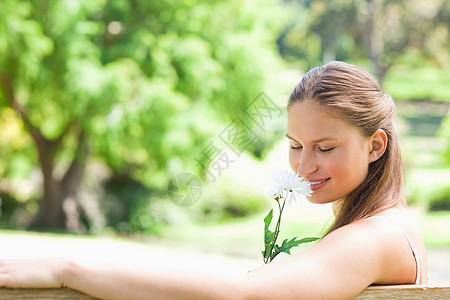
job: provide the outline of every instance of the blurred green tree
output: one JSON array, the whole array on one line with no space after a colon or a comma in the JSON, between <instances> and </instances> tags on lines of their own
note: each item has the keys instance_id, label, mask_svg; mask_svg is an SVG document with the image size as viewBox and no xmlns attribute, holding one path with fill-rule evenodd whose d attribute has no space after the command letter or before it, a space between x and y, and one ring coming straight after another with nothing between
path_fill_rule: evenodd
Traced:
<instances>
[{"instance_id":1,"label":"blurred green tree","mask_svg":"<svg viewBox=\"0 0 450 300\"><path fill-rule=\"evenodd\" d=\"M268 79L278 67L279 63L274 41L282 25L282 20L277 13L275 0L159 1L113 0L48 1L44 0L3 0L0 4L0 109L2 116L0 126L8 126L0 145L0 174L1 178L26 177L37 164L42 171L43 187L38 213L33 225L38 227L80 229L80 206L77 195L88 160L95 158L106 164L117 177L123 176L136 179L145 184L157 188L165 187L170 168L177 163L187 167L196 165L192 156L203 148L217 129L239 113L262 91L267 89ZM260 153L262 149L253 149L254 153Z\"/></svg>"},{"instance_id":2,"label":"blurred green tree","mask_svg":"<svg viewBox=\"0 0 450 300\"><path fill-rule=\"evenodd\" d=\"M450 108L443 120L437 133L437 136L443 140L445 144L445 147L442 154L445 162L449 167L450 165Z\"/></svg>"},{"instance_id":3,"label":"blurred green tree","mask_svg":"<svg viewBox=\"0 0 450 300\"><path fill-rule=\"evenodd\" d=\"M306 69L335 59L352 61L369 59L374 73L382 83L386 73L393 64L406 55L419 57L420 63L441 67L450 65L449 40L450 5L448 1L442 0L420 0L416 1L398 0L346 0L326 1L320 0L312 1L308 0L300 1L285 0L286 5L292 8L293 14L287 27L278 40L282 55L288 59L294 60L303 59Z\"/></svg>"}]
</instances>

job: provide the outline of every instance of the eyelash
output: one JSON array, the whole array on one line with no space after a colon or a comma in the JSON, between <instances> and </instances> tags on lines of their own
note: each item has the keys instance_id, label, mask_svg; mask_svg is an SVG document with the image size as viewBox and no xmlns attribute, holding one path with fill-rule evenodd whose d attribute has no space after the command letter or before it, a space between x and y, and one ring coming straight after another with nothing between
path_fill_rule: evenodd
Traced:
<instances>
[{"instance_id":1,"label":"eyelash","mask_svg":"<svg viewBox=\"0 0 450 300\"><path fill-rule=\"evenodd\" d=\"M319 151L324 152L329 152L334 149L336 148L334 147L330 147L332 148L323 149L319 148L318 147ZM298 150L302 148L301 146L297 147L295 147L291 145L290 148L294 150Z\"/></svg>"}]
</instances>

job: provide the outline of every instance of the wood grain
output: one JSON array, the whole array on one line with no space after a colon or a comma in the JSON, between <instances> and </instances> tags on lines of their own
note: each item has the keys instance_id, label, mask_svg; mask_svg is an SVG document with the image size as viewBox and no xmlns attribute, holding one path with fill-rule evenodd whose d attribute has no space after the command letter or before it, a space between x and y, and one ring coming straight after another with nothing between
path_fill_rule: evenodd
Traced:
<instances>
[{"instance_id":1,"label":"wood grain","mask_svg":"<svg viewBox=\"0 0 450 300\"><path fill-rule=\"evenodd\" d=\"M45 289L18 289L0 288L0 299L15 300L19 299L28 300L46 300L50 299L85 300L93 300L98 299L74 290L65 288Z\"/></svg>"},{"instance_id":2,"label":"wood grain","mask_svg":"<svg viewBox=\"0 0 450 300\"><path fill-rule=\"evenodd\" d=\"M384 286L373 286L369 287L353 299L434 299L450 299L450 286L413 285L388 285ZM64 288L56 289L18 289L0 288L0 299L13 300L21 299L22 300L42 300L55 299L88 300L93 300L98 299L71 289Z\"/></svg>"},{"instance_id":3,"label":"wood grain","mask_svg":"<svg viewBox=\"0 0 450 300\"><path fill-rule=\"evenodd\" d=\"M353 299L434 299L450 299L450 286L442 286L420 285L388 285L384 286L370 286L360 294Z\"/></svg>"}]
</instances>

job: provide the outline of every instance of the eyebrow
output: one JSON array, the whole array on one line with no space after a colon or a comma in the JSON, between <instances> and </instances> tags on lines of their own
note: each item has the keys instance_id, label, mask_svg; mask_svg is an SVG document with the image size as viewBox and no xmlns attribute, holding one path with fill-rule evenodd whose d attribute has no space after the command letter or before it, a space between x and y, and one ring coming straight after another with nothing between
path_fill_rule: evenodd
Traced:
<instances>
[{"instance_id":1,"label":"eyebrow","mask_svg":"<svg viewBox=\"0 0 450 300\"><path fill-rule=\"evenodd\" d=\"M329 140L336 140L336 138L330 137L322 137L324 138L317 139L312 141L312 143L318 143ZM293 140L294 141L298 141L296 140L287 134L285 136L289 139Z\"/></svg>"}]
</instances>

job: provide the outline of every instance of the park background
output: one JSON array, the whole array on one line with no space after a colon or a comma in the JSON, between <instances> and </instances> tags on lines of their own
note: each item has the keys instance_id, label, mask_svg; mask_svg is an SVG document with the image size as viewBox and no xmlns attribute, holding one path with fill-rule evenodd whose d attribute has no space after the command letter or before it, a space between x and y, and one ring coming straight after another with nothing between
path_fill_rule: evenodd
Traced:
<instances>
[{"instance_id":1,"label":"park background","mask_svg":"<svg viewBox=\"0 0 450 300\"><path fill-rule=\"evenodd\" d=\"M398 126L406 175L405 190L410 209L422 227L428 252L431 283L450 283L450 2L443 0L337 0L333 1L221 0L208 1L70 0L50 1L1 0L0 5L0 252L1 257L79 256L142 261L148 256L172 253L214 257L247 266L260 264L263 244L263 218L273 204L266 194L274 170L288 168L285 134L285 106L289 93L307 70L332 60L346 61L366 68L382 83L383 89L395 98L398 111ZM332 220L330 206L315 206L303 201L288 208L281 230L283 236L321 235ZM188 173L188 182L172 181ZM173 196L179 183L179 195ZM239 132L239 139L230 138Z\"/></svg>"}]
</instances>

